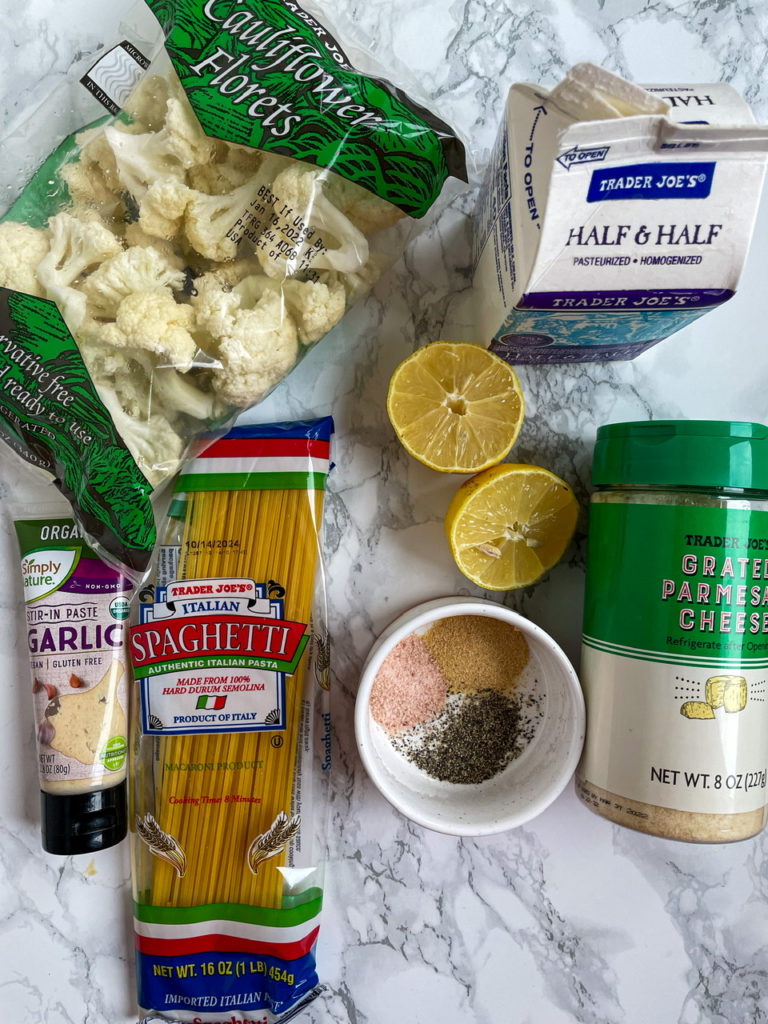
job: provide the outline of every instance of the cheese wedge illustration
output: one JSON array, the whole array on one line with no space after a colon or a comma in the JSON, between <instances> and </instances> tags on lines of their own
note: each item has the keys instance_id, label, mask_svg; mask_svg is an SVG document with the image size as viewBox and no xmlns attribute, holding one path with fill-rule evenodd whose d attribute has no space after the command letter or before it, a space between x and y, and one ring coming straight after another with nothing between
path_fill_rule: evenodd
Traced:
<instances>
[{"instance_id":1,"label":"cheese wedge illustration","mask_svg":"<svg viewBox=\"0 0 768 1024\"><path fill-rule=\"evenodd\" d=\"M705 700L713 708L723 707L726 712L733 713L743 710L747 705L748 689L746 677L735 675L714 675L707 680L705 688Z\"/></svg>"},{"instance_id":2,"label":"cheese wedge illustration","mask_svg":"<svg viewBox=\"0 0 768 1024\"><path fill-rule=\"evenodd\" d=\"M715 714L713 709L708 702L700 701L687 701L681 705L680 712L684 717L691 719L715 719Z\"/></svg>"}]
</instances>

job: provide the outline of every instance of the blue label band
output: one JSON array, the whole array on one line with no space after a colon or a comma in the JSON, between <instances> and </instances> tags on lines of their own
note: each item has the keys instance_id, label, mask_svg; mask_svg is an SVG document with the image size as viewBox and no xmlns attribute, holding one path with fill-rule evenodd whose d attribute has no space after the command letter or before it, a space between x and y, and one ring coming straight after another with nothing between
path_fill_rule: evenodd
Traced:
<instances>
[{"instance_id":1,"label":"blue label band","mask_svg":"<svg viewBox=\"0 0 768 1024\"><path fill-rule=\"evenodd\" d=\"M556 310L560 312L580 312L599 310L610 310L614 312L633 312L639 310L661 310L706 309L717 306L735 295L732 289L701 289L596 290L587 292L531 292L523 295L516 306L520 310ZM648 257L652 260L662 262L665 257Z\"/></svg>"},{"instance_id":2,"label":"blue label band","mask_svg":"<svg viewBox=\"0 0 768 1024\"><path fill-rule=\"evenodd\" d=\"M592 173L587 196L587 202L594 203L608 200L671 199L696 199L707 198L711 192L716 162L689 162L646 163L607 168L599 168Z\"/></svg>"},{"instance_id":3,"label":"blue label band","mask_svg":"<svg viewBox=\"0 0 768 1024\"><path fill-rule=\"evenodd\" d=\"M137 953L137 973L140 1005L168 1014L181 1010L230 1015L235 1010L255 1017L262 1009L278 1015L292 1008L318 985L314 948L309 953L295 960L288 961L269 955L251 956L234 953L221 954L216 952L177 956L160 956Z\"/></svg>"}]
</instances>

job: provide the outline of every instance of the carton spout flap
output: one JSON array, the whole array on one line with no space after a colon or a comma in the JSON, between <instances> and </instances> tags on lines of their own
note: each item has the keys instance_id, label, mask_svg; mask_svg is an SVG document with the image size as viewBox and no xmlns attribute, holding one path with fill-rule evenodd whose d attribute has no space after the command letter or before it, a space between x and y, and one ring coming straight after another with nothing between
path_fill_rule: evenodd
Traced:
<instances>
[{"instance_id":1,"label":"carton spout flap","mask_svg":"<svg viewBox=\"0 0 768 1024\"><path fill-rule=\"evenodd\" d=\"M562 112L578 121L595 121L649 114L664 115L669 113L669 104L644 89L596 65L585 62L573 66L566 76L549 94L548 100L556 105Z\"/></svg>"},{"instance_id":2,"label":"carton spout flap","mask_svg":"<svg viewBox=\"0 0 768 1024\"><path fill-rule=\"evenodd\" d=\"M684 147L704 152L723 152L733 156L740 153L751 156L768 153L768 126L749 124L740 127L703 123L675 123L665 120L659 126L659 148Z\"/></svg>"}]
</instances>

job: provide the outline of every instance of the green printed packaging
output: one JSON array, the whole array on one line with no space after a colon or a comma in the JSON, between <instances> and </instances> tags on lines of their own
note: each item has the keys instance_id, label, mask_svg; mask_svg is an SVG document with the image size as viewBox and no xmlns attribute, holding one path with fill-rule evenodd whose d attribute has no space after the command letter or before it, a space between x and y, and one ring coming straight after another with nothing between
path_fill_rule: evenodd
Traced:
<instances>
[{"instance_id":1,"label":"green printed packaging","mask_svg":"<svg viewBox=\"0 0 768 1024\"><path fill-rule=\"evenodd\" d=\"M350 51L321 10L289 0L148 0L134 9L121 38L55 93L24 127L5 140L6 166L16 155L15 177L29 182L0 220L0 437L18 454L54 478L96 549L136 580L145 572L156 538L153 507L184 458L224 431L238 413L263 398L401 253L415 225L439 199L448 178L466 179L464 146L448 126L388 80L359 42ZM42 138L50 125L58 131L55 150L44 158Z\"/></svg>"},{"instance_id":2,"label":"green printed packaging","mask_svg":"<svg viewBox=\"0 0 768 1024\"><path fill-rule=\"evenodd\" d=\"M577 792L588 807L619 824L668 838L700 842L728 842L757 834L766 822L768 750L768 427L761 424L711 421L658 421L614 424L599 428L593 467L594 492L591 504L581 675L587 707L587 741L577 775Z\"/></svg>"}]
</instances>

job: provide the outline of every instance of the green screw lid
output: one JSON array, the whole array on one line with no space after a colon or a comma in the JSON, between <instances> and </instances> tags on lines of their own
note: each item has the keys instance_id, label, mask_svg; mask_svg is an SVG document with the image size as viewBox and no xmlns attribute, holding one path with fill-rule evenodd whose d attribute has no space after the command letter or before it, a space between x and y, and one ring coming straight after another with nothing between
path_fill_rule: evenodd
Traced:
<instances>
[{"instance_id":1,"label":"green screw lid","mask_svg":"<svg viewBox=\"0 0 768 1024\"><path fill-rule=\"evenodd\" d=\"M693 420L662 420L608 424L599 428L595 445L592 477L594 485L634 485L768 491L768 426L749 422Z\"/></svg>"}]
</instances>

